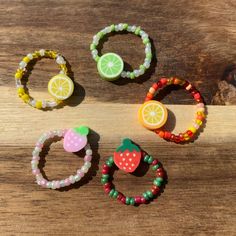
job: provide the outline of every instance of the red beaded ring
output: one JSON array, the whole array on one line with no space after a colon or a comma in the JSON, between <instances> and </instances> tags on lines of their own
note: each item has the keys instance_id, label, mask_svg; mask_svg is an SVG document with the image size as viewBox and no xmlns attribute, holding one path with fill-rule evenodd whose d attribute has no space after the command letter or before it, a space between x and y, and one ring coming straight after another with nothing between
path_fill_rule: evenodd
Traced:
<instances>
[{"instance_id":1,"label":"red beaded ring","mask_svg":"<svg viewBox=\"0 0 236 236\"><path fill-rule=\"evenodd\" d=\"M158 82L154 83L147 94L145 99L145 103L140 107L138 117L139 115L139 120L145 128L152 130L162 138L167 139L165 140L172 141L178 143L187 141L191 139L197 131L202 124L205 117L205 109L202 96L196 89L193 85L191 85L188 81L176 78L170 77L172 78L161 78ZM171 84L178 85L182 87L189 92L197 103L196 110L196 115L192 125L183 133L175 134L161 129L165 123L167 119L168 113L167 115L167 110L163 104L157 101L152 100L156 94L158 90L166 86Z\"/></svg>"},{"instance_id":2,"label":"red beaded ring","mask_svg":"<svg viewBox=\"0 0 236 236\"><path fill-rule=\"evenodd\" d=\"M114 157L109 157L105 164L103 165L101 182L104 186L104 191L111 197L116 199L122 203L128 205L137 205L149 203L153 199L159 194L165 182L166 177L165 172L162 166L158 160L153 158L153 157L148 155L140 150L139 147L132 143L130 139L124 139L122 145L116 149L116 152L114 153ZM122 193L116 190L111 181L112 175L111 170L114 164L120 169L127 172L133 172L139 165L141 160L150 165L152 165L152 170L156 171L156 177L153 182L153 184L150 190L145 191L142 195L138 195L134 197L127 197Z\"/></svg>"}]
</instances>

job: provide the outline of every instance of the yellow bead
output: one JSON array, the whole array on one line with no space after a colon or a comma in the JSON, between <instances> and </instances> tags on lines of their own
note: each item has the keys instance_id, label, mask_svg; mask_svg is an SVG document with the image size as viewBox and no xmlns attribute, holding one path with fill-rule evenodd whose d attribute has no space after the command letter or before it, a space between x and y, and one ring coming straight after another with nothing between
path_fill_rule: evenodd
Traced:
<instances>
[{"instance_id":1,"label":"yellow bead","mask_svg":"<svg viewBox=\"0 0 236 236\"><path fill-rule=\"evenodd\" d=\"M202 125L202 121L197 119L196 122L198 125Z\"/></svg>"},{"instance_id":2,"label":"yellow bead","mask_svg":"<svg viewBox=\"0 0 236 236\"><path fill-rule=\"evenodd\" d=\"M203 116L205 119L205 115L204 112L200 111L199 112L198 110L197 115Z\"/></svg>"},{"instance_id":3,"label":"yellow bead","mask_svg":"<svg viewBox=\"0 0 236 236\"><path fill-rule=\"evenodd\" d=\"M16 72L15 75L15 79L21 79L22 77L22 73L18 72Z\"/></svg>"},{"instance_id":4,"label":"yellow bead","mask_svg":"<svg viewBox=\"0 0 236 236\"><path fill-rule=\"evenodd\" d=\"M23 58L23 61L26 63L28 63L30 60L27 56Z\"/></svg>"},{"instance_id":5,"label":"yellow bead","mask_svg":"<svg viewBox=\"0 0 236 236\"><path fill-rule=\"evenodd\" d=\"M188 138L188 134L186 132L184 135L184 138Z\"/></svg>"},{"instance_id":6,"label":"yellow bead","mask_svg":"<svg viewBox=\"0 0 236 236\"><path fill-rule=\"evenodd\" d=\"M36 101L35 107L39 109L43 108L42 107L42 101L38 100L39 101Z\"/></svg>"},{"instance_id":7,"label":"yellow bead","mask_svg":"<svg viewBox=\"0 0 236 236\"><path fill-rule=\"evenodd\" d=\"M25 94L21 97L24 101L25 102L27 103L29 100L30 99L28 94Z\"/></svg>"},{"instance_id":8,"label":"yellow bead","mask_svg":"<svg viewBox=\"0 0 236 236\"><path fill-rule=\"evenodd\" d=\"M186 140L184 141L188 141L190 138L188 137L183 138Z\"/></svg>"},{"instance_id":9,"label":"yellow bead","mask_svg":"<svg viewBox=\"0 0 236 236\"><path fill-rule=\"evenodd\" d=\"M196 128L192 126L192 127L189 128L189 129L192 133L196 133L197 129Z\"/></svg>"},{"instance_id":10,"label":"yellow bead","mask_svg":"<svg viewBox=\"0 0 236 236\"><path fill-rule=\"evenodd\" d=\"M21 87L17 89L18 95L23 95L25 91L24 88Z\"/></svg>"}]
</instances>

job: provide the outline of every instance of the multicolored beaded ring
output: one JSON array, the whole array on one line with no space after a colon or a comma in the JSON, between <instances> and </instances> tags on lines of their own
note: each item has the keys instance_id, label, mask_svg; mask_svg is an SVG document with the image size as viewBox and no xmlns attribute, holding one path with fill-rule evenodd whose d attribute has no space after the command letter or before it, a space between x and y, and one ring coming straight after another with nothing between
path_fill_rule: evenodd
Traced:
<instances>
[{"instance_id":1,"label":"multicolored beaded ring","mask_svg":"<svg viewBox=\"0 0 236 236\"><path fill-rule=\"evenodd\" d=\"M165 183L166 177L165 172L161 165L159 161L151 156L147 155L145 152L141 151L139 147L132 143L131 139L124 139L121 146L118 147L114 153L113 157L109 157L109 158L103 166L102 173L101 183L104 185L104 189L105 193L111 197L116 199L122 203L128 205L138 205L148 203L153 199L160 193L161 189ZM142 195L138 195L134 197L127 197L122 193L116 190L111 181L112 176L111 174L111 170L114 164L120 169L124 171L129 173L134 172L139 165L141 160L150 165L152 165L152 170L156 171L156 177L153 182L153 184L150 190L145 191Z\"/></svg>"},{"instance_id":2,"label":"multicolored beaded ring","mask_svg":"<svg viewBox=\"0 0 236 236\"><path fill-rule=\"evenodd\" d=\"M64 100L68 99L72 95L74 88L74 84L72 80L67 76L67 68L65 59L61 55L54 51L41 49L41 50L30 53L25 56L19 64L19 68L17 70L15 74L16 85L19 97L21 97L24 102L27 103L33 107L40 109L51 108L55 107ZM21 81L26 71L28 63L33 60L39 59L44 57L47 58L55 59L61 70L60 73L52 78L51 79L48 84L48 90L54 99L54 101L36 100L34 99L26 93L26 89Z\"/></svg>"},{"instance_id":3,"label":"multicolored beaded ring","mask_svg":"<svg viewBox=\"0 0 236 236\"><path fill-rule=\"evenodd\" d=\"M127 78L134 79L139 76L144 74L145 72L150 66L152 55L151 45L148 34L141 29L141 28L134 25L130 26L125 23L121 23L116 25L112 24L112 25L106 27L97 33L93 38L92 45L91 43L90 48L92 55L93 59L97 62L97 68L100 75L103 80L113 81L117 79L121 76L123 78ZM145 46L145 54L146 56L143 64L139 68L131 72L127 71L124 71L124 63L122 59L119 55L110 52L105 54L100 57L98 54L97 47L101 39L106 35L112 32L120 32L122 31L126 31L134 34L140 36Z\"/></svg>"},{"instance_id":4,"label":"multicolored beaded ring","mask_svg":"<svg viewBox=\"0 0 236 236\"><path fill-rule=\"evenodd\" d=\"M81 179L88 171L91 166L92 155L92 151L89 144L87 142L87 136L89 132L89 128L85 126L81 126L79 127L67 130L56 130L44 133L39 139L36 144L36 146L32 153L33 157L31 162L32 172L36 177L36 182L41 186L46 188L57 189L73 184ZM40 159L40 153L42 150L47 139L58 137L63 138L64 136L64 141L63 146L66 152L77 152L84 148L85 148L86 152L84 159L84 165L79 169L78 169L76 174L72 175L67 178L63 180L57 180L49 181L44 178L38 166Z\"/></svg>"},{"instance_id":5,"label":"multicolored beaded ring","mask_svg":"<svg viewBox=\"0 0 236 236\"><path fill-rule=\"evenodd\" d=\"M152 130L160 136L161 138L178 143L188 141L193 138L199 128L202 124L205 118L205 108L202 97L199 91L197 91L195 87L188 82L189 81L171 77L173 78L162 78L157 82L153 84L146 96L144 104L139 108L138 117L141 124L146 128ZM182 87L189 92L197 103L196 108L196 113L195 118L193 123L184 133L174 134L170 132L162 130L161 127L166 123L168 114L167 110L163 104L157 101L152 100L159 88L160 89L163 87L171 84L178 85Z\"/></svg>"}]
</instances>

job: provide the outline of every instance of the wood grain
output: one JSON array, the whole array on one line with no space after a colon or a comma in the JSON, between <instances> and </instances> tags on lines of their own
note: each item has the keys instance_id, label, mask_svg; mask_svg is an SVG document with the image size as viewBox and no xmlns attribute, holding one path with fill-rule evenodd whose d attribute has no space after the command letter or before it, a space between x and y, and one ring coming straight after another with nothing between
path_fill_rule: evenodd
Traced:
<instances>
[{"instance_id":1,"label":"wood grain","mask_svg":"<svg viewBox=\"0 0 236 236\"><path fill-rule=\"evenodd\" d=\"M140 126L137 120L137 110L151 84L161 75L178 76L188 79L200 89L208 105L210 104L226 66L235 62L235 25L236 21L234 1L227 0L205 1L184 1L134 0L128 1L90 0L26 1L15 0L11 1L0 1L0 40L1 44L0 59L0 186L0 235L134 235L236 235L236 184L236 149L235 145L236 137L235 106L208 106L207 123L195 142L183 145L165 142L149 131ZM56 191L43 189L36 185L30 169L31 152L39 135L47 130L73 127L79 124L86 124L93 130L89 138L95 153L91 170L82 181L66 191ZM163 163L168 175L168 183L160 197L150 204L138 207L130 207L124 206L106 196L100 183L100 170L103 163L119 144L123 137L129 137L150 154L157 158ZM155 47L156 58L147 75L134 82L122 80L116 83L110 83L100 80L96 70L96 66L90 55L89 46L93 35L103 27L114 22L125 22L142 26L149 34ZM62 53L70 64L73 78L77 85L75 92L66 105L60 109L45 112L33 109L25 104L16 96L13 75L21 58L26 54L40 48L55 49ZM74 172L82 163L81 155L64 153L61 141L52 144L45 154L44 171L49 179L62 178ZM164 98L164 103L177 105L167 105L170 112L167 128L176 132L186 129L193 117L192 99L186 93L179 91L173 91ZM133 68L143 61L143 46L138 37L128 34L112 36L103 44L102 52L113 51L120 54ZM29 92L36 98L48 98L46 89L49 78L56 74L58 69L52 60L41 60L35 66L29 77ZM154 174L146 169L141 169L140 177L116 171L114 183L118 189L128 194L134 194L144 191L151 183Z\"/></svg>"}]
</instances>

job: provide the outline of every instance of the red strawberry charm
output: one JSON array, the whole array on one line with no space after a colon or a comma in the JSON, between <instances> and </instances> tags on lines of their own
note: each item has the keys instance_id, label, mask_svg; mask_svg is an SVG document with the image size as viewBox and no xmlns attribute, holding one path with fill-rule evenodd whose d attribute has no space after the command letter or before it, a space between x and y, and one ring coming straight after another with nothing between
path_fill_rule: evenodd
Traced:
<instances>
[{"instance_id":1,"label":"red strawberry charm","mask_svg":"<svg viewBox=\"0 0 236 236\"><path fill-rule=\"evenodd\" d=\"M139 148L139 147L132 143L133 142L129 139L127 138L122 141L122 145L118 147L114 153L114 161L116 165L119 169L123 170L126 172L134 172L135 170L138 166L140 162L141 158L141 151Z\"/></svg>"},{"instance_id":2,"label":"red strawberry charm","mask_svg":"<svg viewBox=\"0 0 236 236\"><path fill-rule=\"evenodd\" d=\"M85 126L81 126L71 129L69 129L66 133L64 137L64 141L63 146L66 152L77 152L84 148L86 146L87 142L87 136L89 132L89 128Z\"/></svg>"}]
</instances>

